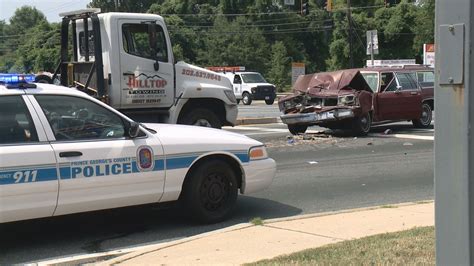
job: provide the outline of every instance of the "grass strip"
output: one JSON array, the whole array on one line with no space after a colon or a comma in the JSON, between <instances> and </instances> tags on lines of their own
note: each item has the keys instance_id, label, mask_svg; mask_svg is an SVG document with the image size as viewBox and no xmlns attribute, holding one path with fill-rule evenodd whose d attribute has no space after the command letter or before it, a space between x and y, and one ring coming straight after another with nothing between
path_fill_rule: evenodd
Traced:
<instances>
[{"instance_id":1,"label":"grass strip","mask_svg":"<svg viewBox=\"0 0 474 266\"><path fill-rule=\"evenodd\" d=\"M254 263L245 265L395 265L435 265L435 238L434 227L430 227L421 227L409 230L393 233L389 233L365 237L360 239L345 241L313 249L309 249L288 255L278 257L268 260L264 260Z\"/></svg>"}]
</instances>

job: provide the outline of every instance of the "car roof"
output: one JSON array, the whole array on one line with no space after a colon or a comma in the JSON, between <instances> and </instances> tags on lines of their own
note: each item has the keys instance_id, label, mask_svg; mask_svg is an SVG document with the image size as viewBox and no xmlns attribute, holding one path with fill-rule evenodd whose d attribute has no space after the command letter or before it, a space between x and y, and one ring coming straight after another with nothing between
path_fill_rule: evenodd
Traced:
<instances>
[{"instance_id":1,"label":"car roof","mask_svg":"<svg viewBox=\"0 0 474 266\"><path fill-rule=\"evenodd\" d=\"M83 96L88 94L86 94L73 88L69 88L67 87L50 84L40 83L32 83L36 85L36 88L8 88L4 85L0 83L0 96L5 95L12 95L31 94L35 95L42 94L55 94L75 96Z\"/></svg>"},{"instance_id":2,"label":"car roof","mask_svg":"<svg viewBox=\"0 0 474 266\"><path fill-rule=\"evenodd\" d=\"M358 70L362 72L377 72L392 71L396 72L411 71L434 71L434 68L424 65L407 65L405 66L379 66L371 67L359 68Z\"/></svg>"}]
</instances>

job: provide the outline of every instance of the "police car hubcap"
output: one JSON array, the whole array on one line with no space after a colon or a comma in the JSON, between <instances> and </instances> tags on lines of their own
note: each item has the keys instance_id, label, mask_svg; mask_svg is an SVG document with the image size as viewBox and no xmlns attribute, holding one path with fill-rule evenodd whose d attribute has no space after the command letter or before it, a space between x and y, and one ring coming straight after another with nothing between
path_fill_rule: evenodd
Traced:
<instances>
[{"instance_id":1,"label":"police car hubcap","mask_svg":"<svg viewBox=\"0 0 474 266\"><path fill-rule=\"evenodd\" d=\"M221 205L227 196L228 186L225 181L224 177L214 174L207 176L201 187L201 199L207 209L212 211L218 209Z\"/></svg>"}]
</instances>

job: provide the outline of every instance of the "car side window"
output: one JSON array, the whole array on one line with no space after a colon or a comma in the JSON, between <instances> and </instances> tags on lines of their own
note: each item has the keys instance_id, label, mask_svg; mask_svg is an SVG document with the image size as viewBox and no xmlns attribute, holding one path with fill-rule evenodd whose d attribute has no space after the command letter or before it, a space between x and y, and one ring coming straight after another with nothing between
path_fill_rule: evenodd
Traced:
<instances>
[{"instance_id":1,"label":"car side window","mask_svg":"<svg viewBox=\"0 0 474 266\"><path fill-rule=\"evenodd\" d=\"M417 89L417 85L415 81L412 78L409 73L397 73L397 75L401 88L401 90L415 90Z\"/></svg>"},{"instance_id":2,"label":"car side window","mask_svg":"<svg viewBox=\"0 0 474 266\"><path fill-rule=\"evenodd\" d=\"M391 92L396 90L397 88L397 84L395 78L395 76L393 72L385 72L381 74L381 91L384 92Z\"/></svg>"},{"instance_id":3,"label":"car side window","mask_svg":"<svg viewBox=\"0 0 474 266\"><path fill-rule=\"evenodd\" d=\"M37 95L36 98L46 116L55 136L56 140L61 141L66 140L82 140L105 139L110 139L123 138L125 135L125 128L124 123L121 117L107 109L89 100L78 97L58 95Z\"/></svg>"},{"instance_id":4,"label":"car side window","mask_svg":"<svg viewBox=\"0 0 474 266\"><path fill-rule=\"evenodd\" d=\"M421 71L416 73L417 75L418 81L421 87L425 88L426 87L433 87L434 85L434 72L432 71Z\"/></svg>"},{"instance_id":5,"label":"car side window","mask_svg":"<svg viewBox=\"0 0 474 266\"><path fill-rule=\"evenodd\" d=\"M0 97L0 144L28 143L29 142L38 142L38 136L30 114L21 96L4 96Z\"/></svg>"},{"instance_id":6,"label":"car side window","mask_svg":"<svg viewBox=\"0 0 474 266\"><path fill-rule=\"evenodd\" d=\"M155 58L162 62L168 62L168 53L166 41L165 34L161 26L155 24L155 31L149 33L148 24L122 24L122 36L123 46L126 53L137 56L142 57L149 59L155 60ZM153 36L156 40L156 45L157 47L156 56L153 56L153 50L151 45Z\"/></svg>"},{"instance_id":7,"label":"car side window","mask_svg":"<svg viewBox=\"0 0 474 266\"><path fill-rule=\"evenodd\" d=\"M242 83L240 75L236 75L235 74L233 83L236 84L241 84Z\"/></svg>"}]
</instances>

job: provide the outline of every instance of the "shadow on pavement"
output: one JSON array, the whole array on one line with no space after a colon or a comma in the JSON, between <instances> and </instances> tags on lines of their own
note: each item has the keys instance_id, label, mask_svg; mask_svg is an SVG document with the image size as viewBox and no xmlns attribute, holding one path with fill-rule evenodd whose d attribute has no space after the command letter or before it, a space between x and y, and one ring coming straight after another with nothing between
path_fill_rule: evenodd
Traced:
<instances>
[{"instance_id":1,"label":"shadow on pavement","mask_svg":"<svg viewBox=\"0 0 474 266\"><path fill-rule=\"evenodd\" d=\"M266 219L292 216L302 213L301 209L265 199L243 196L239 196L233 217L225 221L217 224L207 225L198 224L187 217L179 207L175 206L167 208L155 205L126 208L79 214L50 218L18 222L0 225L1 243L0 264L21 263L71 255L98 252L140 245L170 241L223 228L244 222L248 222L255 217Z\"/></svg>"}]
</instances>

